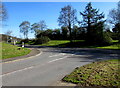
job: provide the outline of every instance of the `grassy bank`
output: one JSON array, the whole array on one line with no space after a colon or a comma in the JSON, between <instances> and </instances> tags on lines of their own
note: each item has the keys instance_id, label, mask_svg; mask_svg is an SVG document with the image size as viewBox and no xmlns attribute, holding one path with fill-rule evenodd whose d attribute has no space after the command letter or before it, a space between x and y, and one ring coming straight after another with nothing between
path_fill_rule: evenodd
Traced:
<instances>
[{"instance_id":1,"label":"grassy bank","mask_svg":"<svg viewBox=\"0 0 120 88\"><path fill-rule=\"evenodd\" d=\"M90 64L80 67L76 68L72 73L68 75L63 78L63 81L68 82L74 83L79 85L80 86L101 86L112 87L114 86L116 88L119 86L120 86L120 76L119 76L120 74L118 70L119 70L118 67L120 66L119 62L120 62L118 59L114 59L116 60L111 60L101 61Z\"/></svg>"},{"instance_id":2,"label":"grassy bank","mask_svg":"<svg viewBox=\"0 0 120 88\"><path fill-rule=\"evenodd\" d=\"M2 59L12 58L13 57L22 56L27 54L30 53L31 50L26 48L23 48L12 45L5 43L2 42L1 45L2 43Z\"/></svg>"}]
</instances>

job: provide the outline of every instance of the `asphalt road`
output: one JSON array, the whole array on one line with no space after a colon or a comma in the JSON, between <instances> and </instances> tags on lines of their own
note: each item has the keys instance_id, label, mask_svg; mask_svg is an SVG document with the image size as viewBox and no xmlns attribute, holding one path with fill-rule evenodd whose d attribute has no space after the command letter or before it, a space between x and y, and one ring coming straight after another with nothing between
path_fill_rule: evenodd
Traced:
<instances>
[{"instance_id":1,"label":"asphalt road","mask_svg":"<svg viewBox=\"0 0 120 88\"><path fill-rule=\"evenodd\" d=\"M61 80L64 76L68 74L74 70L74 68L85 65L86 64L90 63L94 61L96 61L108 59L113 59L120 58L120 54L119 51L111 50L88 49L74 48L40 48L38 49L42 52L38 55L30 58L27 58L10 62L8 62L2 63L2 75L0 75L1 78L2 76L2 82L3 86L51 86L51 85L53 86L56 82Z\"/></svg>"}]
</instances>

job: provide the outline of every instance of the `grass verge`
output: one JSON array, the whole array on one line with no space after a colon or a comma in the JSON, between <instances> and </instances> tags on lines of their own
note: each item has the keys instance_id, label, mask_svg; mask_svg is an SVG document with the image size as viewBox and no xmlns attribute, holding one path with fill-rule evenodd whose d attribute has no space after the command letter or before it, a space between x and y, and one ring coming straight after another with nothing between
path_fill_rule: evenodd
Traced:
<instances>
[{"instance_id":1,"label":"grass verge","mask_svg":"<svg viewBox=\"0 0 120 88\"><path fill-rule=\"evenodd\" d=\"M1 45L2 43L2 59L12 58L13 57L22 56L27 54L30 53L31 50L26 48L19 47L12 45L2 42Z\"/></svg>"},{"instance_id":2,"label":"grass verge","mask_svg":"<svg viewBox=\"0 0 120 88\"><path fill-rule=\"evenodd\" d=\"M118 67L120 67L120 60L118 59L112 59L114 60L109 60L96 62L89 64L86 65L81 67L76 68L72 73L64 77L62 80L66 82L69 82L77 84L80 86L100 86L113 87L118 88L118 85L120 88L120 78L119 74L120 75Z\"/></svg>"}]
</instances>

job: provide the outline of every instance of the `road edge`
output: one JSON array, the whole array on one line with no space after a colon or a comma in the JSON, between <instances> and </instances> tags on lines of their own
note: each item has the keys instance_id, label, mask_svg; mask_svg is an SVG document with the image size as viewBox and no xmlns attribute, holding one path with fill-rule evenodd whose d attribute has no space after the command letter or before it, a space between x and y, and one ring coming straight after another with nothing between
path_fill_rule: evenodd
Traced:
<instances>
[{"instance_id":1,"label":"road edge","mask_svg":"<svg viewBox=\"0 0 120 88\"><path fill-rule=\"evenodd\" d=\"M18 61L31 58L38 56L43 52L35 48L33 48L31 49L30 47L31 51L29 54L22 56L15 57L6 59L3 59L2 62L0 62L1 63L6 63Z\"/></svg>"}]
</instances>

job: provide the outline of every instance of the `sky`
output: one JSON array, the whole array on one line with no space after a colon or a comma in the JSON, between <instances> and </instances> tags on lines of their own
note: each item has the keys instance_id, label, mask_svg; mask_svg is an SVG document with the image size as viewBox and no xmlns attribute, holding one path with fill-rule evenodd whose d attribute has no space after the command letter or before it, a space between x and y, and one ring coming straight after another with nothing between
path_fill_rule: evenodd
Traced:
<instances>
[{"instance_id":1,"label":"sky","mask_svg":"<svg viewBox=\"0 0 120 88\"><path fill-rule=\"evenodd\" d=\"M86 6L88 2L4 2L4 4L8 14L8 19L3 23L7 25L8 26L4 26L2 31L0 31L0 33L4 33L8 31L9 30L13 31L12 32L12 35L18 37L23 38L23 34L21 33L20 32L19 25L24 21L28 21L32 24L36 22L40 22L38 21L43 20L46 22L47 28L51 29L60 28L58 25L58 24L57 20L60 14L61 8L62 8L67 5L72 5L74 9L78 10L77 11L77 14L78 20L83 20L80 18L82 18L79 13L82 11L84 11L85 7ZM108 16L109 11L114 8L116 8L117 4L117 2L92 2L93 9L94 8L96 8L100 10L100 12L104 12L105 16L106 19ZM29 33L28 37L30 38L34 38L34 34L33 33Z\"/></svg>"},{"instance_id":2,"label":"sky","mask_svg":"<svg viewBox=\"0 0 120 88\"><path fill-rule=\"evenodd\" d=\"M3 0L1 1L8 2L118 2L120 0Z\"/></svg>"}]
</instances>

